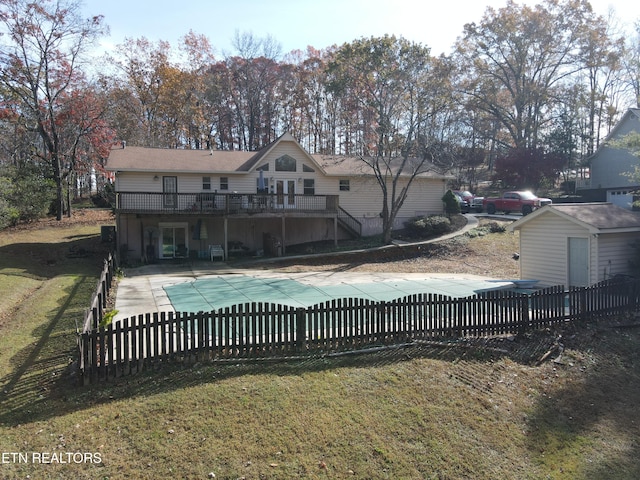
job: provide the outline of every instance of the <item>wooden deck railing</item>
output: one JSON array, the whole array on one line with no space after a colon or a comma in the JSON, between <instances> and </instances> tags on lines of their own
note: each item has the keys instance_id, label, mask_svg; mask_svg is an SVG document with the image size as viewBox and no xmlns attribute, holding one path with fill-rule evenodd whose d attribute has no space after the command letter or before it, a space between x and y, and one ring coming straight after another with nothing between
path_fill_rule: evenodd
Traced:
<instances>
[{"instance_id":1,"label":"wooden deck railing","mask_svg":"<svg viewBox=\"0 0 640 480\"><path fill-rule=\"evenodd\" d=\"M199 214L207 213L211 214L264 213L337 213L339 204L337 195L297 195L221 193L166 193L144 192L118 192L116 196L116 212L123 213Z\"/></svg>"}]
</instances>

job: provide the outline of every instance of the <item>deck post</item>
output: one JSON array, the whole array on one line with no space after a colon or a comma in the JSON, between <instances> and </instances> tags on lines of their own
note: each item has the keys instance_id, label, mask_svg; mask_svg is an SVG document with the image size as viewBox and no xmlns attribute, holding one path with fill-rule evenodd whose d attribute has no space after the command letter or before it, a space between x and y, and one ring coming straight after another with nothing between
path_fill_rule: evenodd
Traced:
<instances>
[{"instance_id":1,"label":"deck post","mask_svg":"<svg viewBox=\"0 0 640 480\"><path fill-rule=\"evenodd\" d=\"M229 249L228 240L228 219L225 215L224 220L224 244L223 261L226 261L228 256L228 247Z\"/></svg>"},{"instance_id":2,"label":"deck post","mask_svg":"<svg viewBox=\"0 0 640 480\"><path fill-rule=\"evenodd\" d=\"M286 255L286 246L285 248L286 243L285 239L286 239L285 217L284 213L283 212L281 219L281 234L282 240L281 245L282 251L282 255Z\"/></svg>"}]
</instances>

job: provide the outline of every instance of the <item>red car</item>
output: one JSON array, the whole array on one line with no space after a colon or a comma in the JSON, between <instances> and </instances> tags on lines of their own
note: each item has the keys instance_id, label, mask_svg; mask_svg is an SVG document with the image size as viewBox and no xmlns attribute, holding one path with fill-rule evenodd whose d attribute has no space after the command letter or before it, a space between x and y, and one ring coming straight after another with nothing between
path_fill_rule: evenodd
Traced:
<instances>
[{"instance_id":1,"label":"red car","mask_svg":"<svg viewBox=\"0 0 640 480\"><path fill-rule=\"evenodd\" d=\"M506 214L513 212L520 212L524 215L530 214L533 210L552 203L551 199L545 198L540 198L528 191L512 191L504 193L502 197L491 197L483 199L483 204L488 214L493 214L497 211L502 211Z\"/></svg>"}]
</instances>

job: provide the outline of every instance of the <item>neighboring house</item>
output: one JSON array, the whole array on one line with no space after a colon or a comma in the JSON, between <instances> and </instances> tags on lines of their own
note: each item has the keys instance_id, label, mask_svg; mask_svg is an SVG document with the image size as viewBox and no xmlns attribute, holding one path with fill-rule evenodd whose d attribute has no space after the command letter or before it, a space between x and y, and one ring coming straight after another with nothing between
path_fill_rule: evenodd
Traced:
<instances>
[{"instance_id":1,"label":"neighboring house","mask_svg":"<svg viewBox=\"0 0 640 480\"><path fill-rule=\"evenodd\" d=\"M640 164L640 159L624 149L615 148L610 145L611 140L618 139L631 132L640 132L640 108L629 109L596 151L588 160L590 167L590 178L578 181L575 192L582 196L585 201L592 202L606 201L631 210L635 191L640 190L640 186L637 181L630 178L627 174L634 171L634 167Z\"/></svg>"},{"instance_id":2,"label":"neighboring house","mask_svg":"<svg viewBox=\"0 0 640 480\"><path fill-rule=\"evenodd\" d=\"M519 263L521 279L539 280L539 286L563 285L568 286L587 286L620 274L630 274L629 261L633 252L632 243L640 238L640 214L630 211L609 203L586 203L582 204L555 204L546 206L518 220L509 226L509 231L519 231L520 241Z\"/></svg>"},{"instance_id":3,"label":"neighboring house","mask_svg":"<svg viewBox=\"0 0 640 480\"><path fill-rule=\"evenodd\" d=\"M222 245L226 255L237 253L280 255L291 245L328 240L337 243L339 239L382 233L382 196L380 187L372 172L361 159L336 156L311 155L289 134L285 134L259 152L204 150L160 149L123 146L111 150L106 169L115 173L116 207L116 227L119 247L131 258L146 261L179 257L195 257L208 258L209 245ZM404 221L418 215L443 213L442 197L449 177L430 172L418 175L410 187L409 194L397 218L396 227L402 227Z\"/></svg>"}]
</instances>

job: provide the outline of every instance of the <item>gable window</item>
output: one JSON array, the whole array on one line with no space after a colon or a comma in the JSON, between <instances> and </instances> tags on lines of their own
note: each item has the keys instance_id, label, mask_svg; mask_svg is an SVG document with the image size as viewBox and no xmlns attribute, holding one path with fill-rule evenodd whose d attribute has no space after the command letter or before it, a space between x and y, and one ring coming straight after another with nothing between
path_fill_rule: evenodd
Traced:
<instances>
[{"instance_id":1,"label":"gable window","mask_svg":"<svg viewBox=\"0 0 640 480\"><path fill-rule=\"evenodd\" d=\"M296 160L292 157L288 155L283 155L285 156L280 157L275 160L275 170L282 172L296 172Z\"/></svg>"},{"instance_id":2,"label":"gable window","mask_svg":"<svg viewBox=\"0 0 640 480\"><path fill-rule=\"evenodd\" d=\"M339 190L342 191L350 191L350 182L348 179L344 179L339 181Z\"/></svg>"},{"instance_id":3,"label":"gable window","mask_svg":"<svg viewBox=\"0 0 640 480\"><path fill-rule=\"evenodd\" d=\"M303 191L304 195L315 195L315 180L313 179L304 179L304 183L303 185L304 189Z\"/></svg>"},{"instance_id":4,"label":"gable window","mask_svg":"<svg viewBox=\"0 0 640 480\"><path fill-rule=\"evenodd\" d=\"M316 171L314 169L310 167L305 164L303 164L302 167L302 171L308 173L312 173Z\"/></svg>"},{"instance_id":5,"label":"gable window","mask_svg":"<svg viewBox=\"0 0 640 480\"><path fill-rule=\"evenodd\" d=\"M210 191L211 189L211 177L207 176L203 176L202 179L202 190L205 191Z\"/></svg>"},{"instance_id":6,"label":"gable window","mask_svg":"<svg viewBox=\"0 0 640 480\"><path fill-rule=\"evenodd\" d=\"M225 191L229 189L229 186L228 177L220 177L220 191L225 190Z\"/></svg>"}]
</instances>

